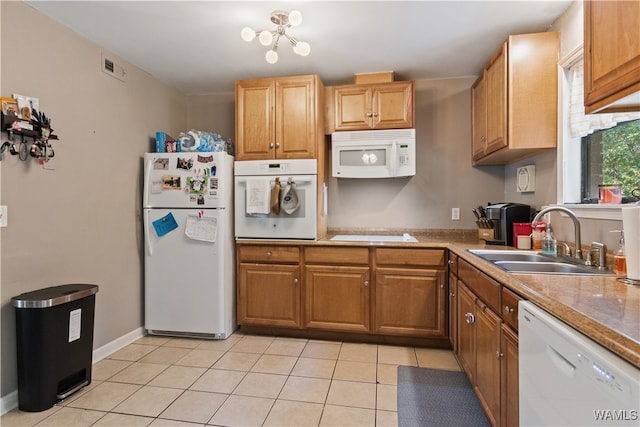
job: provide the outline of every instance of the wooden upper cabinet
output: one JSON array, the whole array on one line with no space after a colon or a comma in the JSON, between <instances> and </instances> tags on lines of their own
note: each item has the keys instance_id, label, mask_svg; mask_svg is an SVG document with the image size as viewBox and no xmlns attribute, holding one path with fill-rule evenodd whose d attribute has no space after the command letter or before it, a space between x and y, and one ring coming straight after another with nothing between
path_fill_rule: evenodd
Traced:
<instances>
[{"instance_id":1,"label":"wooden upper cabinet","mask_svg":"<svg viewBox=\"0 0 640 427\"><path fill-rule=\"evenodd\" d=\"M472 104L472 159L477 160L481 158L485 155L486 140L487 136L486 132L487 126L486 95L486 81L483 74L478 79L471 88Z\"/></svg>"},{"instance_id":2,"label":"wooden upper cabinet","mask_svg":"<svg viewBox=\"0 0 640 427\"><path fill-rule=\"evenodd\" d=\"M324 97L324 89L317 75L259 79L236 81L236 160L302 159L307 158L317 158L319 147L323 138L322 104Z\"/></svg>"},{"instance_id":3,"label":"wooden upper cabinet","mask_svg":"<svg viewBox=\"0 0 640 427\"><path fill-rule=\"evenodd\" d=\"M507 164L539 152L544 149L555 148L557 143L557 113L558 91L557 68L559 41L557 32L512 35L498 50L487 64L482 74L471 89L472 119L472 157L474 165L497 164Z\"/></svg>"},{"instance_id":4,"label":"wooden upper cabinet","mask_svg":"<svg viewBox=\"0 0 640 427\"><path fill-rule=\"evenodd\" d=\"M640 1L598 1L584 0L584 101L586 113L603 112L640 111Z\"/></svg>"},{"instance_id":5,"label":"wooden upper cabinet","mask_svg":"<svg viewBox=\"0 0 640 427\"><path fill-rule=\"evenodd\" d=\"M359 84L330 87L327 109L327 134L336 131L409 128L414 127L414 107L415 103L414 96L414 81L401 81L397 82L370 84Z\"/></svg>"},{"instance_id":6,"label":"wooden upper cabinet","mask_svg":"<svg viewBox=\"0 0 640 427\"><path fill-rule=\"evenodd\" d=\"M489 154L508 145L507 131L507 73L506 62L508 47L506 42L494 56L486 70L485 76L486 80L486 107L485 107L487 118L485 154Z\"/></svg>"}]
</instances>

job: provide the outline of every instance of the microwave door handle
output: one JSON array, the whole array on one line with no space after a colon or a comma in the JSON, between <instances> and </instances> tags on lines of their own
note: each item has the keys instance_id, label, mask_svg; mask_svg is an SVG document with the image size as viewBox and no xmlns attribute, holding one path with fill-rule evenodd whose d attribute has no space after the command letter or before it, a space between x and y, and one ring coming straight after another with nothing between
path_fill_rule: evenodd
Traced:
<instances>
[{"instance_id":1,"label":"microwave door handle","mask_svg":"<svg viewBox=\"0 0 640 427\"><path fill-rule=\"evenodd\" d=\"M397 149L397 142L393 141L391 145L391 155L390 168L391 176L394 177L397 175L397 164L398 160L397 158L398 154Z\"/></svg>"}]
</instances>

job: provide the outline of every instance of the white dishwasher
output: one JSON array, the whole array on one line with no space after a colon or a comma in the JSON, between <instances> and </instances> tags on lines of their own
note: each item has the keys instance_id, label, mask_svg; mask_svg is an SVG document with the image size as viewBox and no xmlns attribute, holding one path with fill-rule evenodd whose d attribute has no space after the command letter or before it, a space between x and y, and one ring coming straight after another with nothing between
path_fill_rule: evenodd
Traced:
<instances>
[{"instance_id":1,"label":"white dishwasher","mask_svg":"<svg viewBox=\"0 0 640 427\"><path fill-rule=\"evenodd\" d=\"M519 306L519 372L520 426L640 426L640 370L571 327L528 301L520 301Z\"/></svg>"}]
</instances>

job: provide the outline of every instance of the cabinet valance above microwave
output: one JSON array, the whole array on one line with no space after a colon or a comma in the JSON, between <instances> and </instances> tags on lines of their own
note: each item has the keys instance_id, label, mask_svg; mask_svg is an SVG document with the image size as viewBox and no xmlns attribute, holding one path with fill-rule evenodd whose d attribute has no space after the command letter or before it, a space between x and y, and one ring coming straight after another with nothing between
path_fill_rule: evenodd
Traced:
<instances>
[{"instance_id":1,"label":"cabinet valance above microwave","mask_svg":"<svg viewBox=\"0 0 640 427\"><path fill-rule=\"evenodd\" d=\"M379 178L406 177L415 175L416 155L416 148L415 129L395 129L387 130L351 131L337 132L332 133L332 176L339 178Z\"/></svg>"}]
</instances>

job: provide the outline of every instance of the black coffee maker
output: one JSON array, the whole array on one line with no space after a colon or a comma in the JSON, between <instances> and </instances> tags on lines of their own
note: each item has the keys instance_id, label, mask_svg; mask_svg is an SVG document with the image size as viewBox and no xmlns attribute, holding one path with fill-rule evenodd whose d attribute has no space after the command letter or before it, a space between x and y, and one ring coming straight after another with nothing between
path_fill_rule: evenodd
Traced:
<instances>
[{"instance_id":1,"label":"black coffee maker","mask_svg":"<svg viewBox=\"0 0 640 427\"><path fill-rule=\"evenodd\" d=\"M513 240L513 223L524 222L531 222L531 208L529 205L514 203L500 203L487 205L484 209L487 217L492 221L494 229L494 240L486 240L486 244L497 245L507 245L512 244Z\"/></svg>"}]
</instances>

